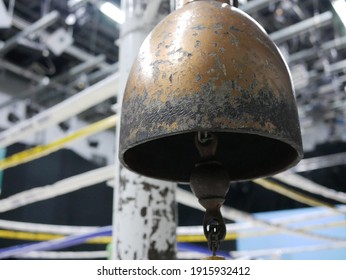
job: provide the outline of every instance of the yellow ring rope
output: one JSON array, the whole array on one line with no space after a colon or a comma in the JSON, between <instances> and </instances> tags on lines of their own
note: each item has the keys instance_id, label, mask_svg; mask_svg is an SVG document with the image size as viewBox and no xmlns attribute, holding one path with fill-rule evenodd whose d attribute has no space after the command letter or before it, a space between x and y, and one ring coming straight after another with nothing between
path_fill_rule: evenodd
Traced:
<instances>
[{"instance_id":1,"label":"yellow ring rope","mask_svg":"<svg viewBox=\"0 0 346 280\"><path fill-rule=\"evenodd\" d=\"M92 124L77 131L57 140L46 145L37 146L27 150L18 153L4 159L0 161L0 170L2 170L22 164L47 155L52 153L60 149L65 146L69 143L78 139L82 137L86 137L101 131L111 128L115 126L117 121L117 115L114 115Z\"/></svg>"}]
</instances>

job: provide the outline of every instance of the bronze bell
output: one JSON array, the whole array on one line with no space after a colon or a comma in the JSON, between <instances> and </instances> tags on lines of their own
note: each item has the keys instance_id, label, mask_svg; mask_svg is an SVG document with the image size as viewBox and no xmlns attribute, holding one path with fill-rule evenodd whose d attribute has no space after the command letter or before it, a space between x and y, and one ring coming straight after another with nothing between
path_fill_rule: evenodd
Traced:
<instances>
[{"instance_id":1,"label":"bronze bell","mask_svg":"<svg viewBox=\"0 0 346 280\"><path fill-rule=\"evenodd\" d=\"M193 191L207 210L205 224L205 232L209 241L210 226L223 222L219 209L228 190L230 181L247 180L274 174L295 165L302 157L303 153L299 123L292 81L288 69L278 49L258 23L242 11L222 1L190 1L185 6L173 12L157 25L144 42L130 72L123 101L122 110L119 153L121 162L130 170L149 177L178 182L191 182Z\"/></svg>"}]
</instances>

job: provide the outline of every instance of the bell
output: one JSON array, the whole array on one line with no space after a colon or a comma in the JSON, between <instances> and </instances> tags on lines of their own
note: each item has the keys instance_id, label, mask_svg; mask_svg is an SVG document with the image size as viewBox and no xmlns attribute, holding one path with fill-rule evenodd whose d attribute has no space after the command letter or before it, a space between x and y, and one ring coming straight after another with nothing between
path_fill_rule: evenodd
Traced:
<instances>
[{"instance_id":1,"label":"bell","mask_svg":"<svg viewBox=\"0 0 346 280\"><path fill-rule=\"evenodd\" d=\"M272 175L295 165L303 156L301 137L297 110L292 82L287 66L278 49L258 23L242 11L222 1L190 1L181 8L173 12L156 26L144 42L130 72L123 100L121 121L119 154L122 164L132 171L153 178L178 182L191 182L193 191L207 211L205 221L205 233L208 238L213 226L223 222L219 209L228 190L230 181L246 180Z\"/></svg>"}]
</instances>

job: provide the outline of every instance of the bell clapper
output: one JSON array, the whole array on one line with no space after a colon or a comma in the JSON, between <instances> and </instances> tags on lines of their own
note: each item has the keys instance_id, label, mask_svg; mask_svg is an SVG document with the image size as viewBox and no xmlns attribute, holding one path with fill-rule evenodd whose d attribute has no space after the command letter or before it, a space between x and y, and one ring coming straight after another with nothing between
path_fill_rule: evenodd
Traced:
<instances>
[{"instance_id":1,"label":"bell clapper","mask_svg":"<svg viewBox=\"0 0 346 280\"><path fill-rule=\"evenodd\" d=\"M219 236L220 228L219 229L220 225L219 222L217 220L213 220L207 225L207 229L208 243L209 247L212 252L212 255L215 256L220 244Z\"/></svg>"},{"instance_id":2,"label":"bell clapper","mask_svg":"<svg viewBox=\"0 0 346 280\"><path fill-rule=\"evenodd\" d=\"M226 233L226 229L224 221L220 212L218 208L218 210L214 215L210 213L207 213L210 211L206 211L204 219L203 224L204 233L208 241L208 246L211 251L213 256L216 256L216 252L219 248L221 242L225 237Z\"/></svg>"},{"instance_id":3,"label":"bell clapper","mask_svg":"<svg viewBox=\"0 0 346 280\"><path fill-rule=\"evenodd\" d=\"M202 132L198 132L195 137L195 144L201 157L201 160L195 164L195 167L190 176L190 185L199 202L206 210L203 222L204 233L208 241L209 248L214 256L216 255L216 251L219 249L220 243L225 237L226 233L226 228L220 209L224 201L229 188L230 179L227 171L215 157L218 141L217 135L214 133L204 131Z\"/></svg>"}]
</instances>

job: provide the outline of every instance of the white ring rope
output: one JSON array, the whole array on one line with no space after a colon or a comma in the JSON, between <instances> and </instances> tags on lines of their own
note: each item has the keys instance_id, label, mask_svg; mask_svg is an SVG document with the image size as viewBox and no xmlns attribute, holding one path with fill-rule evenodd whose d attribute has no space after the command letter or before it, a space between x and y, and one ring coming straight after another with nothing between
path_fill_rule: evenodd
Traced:
<instances>
[{"instance_id":1,"label":"white ring rope","mask_svg":"<svg viewBox=\"0 0 346 280\"><path fill-rule=\"evenodd\" d=\"M84 251L80 252L66 251L35 251L27 253L16 256L16 258L21 259L25 258L26 259L51 259L55 260L60 259L92 259L107 258L110 254L106 251Z\"/></svg>"},{"instance_id":2,"label":"white ring rope","mask_svg":"<svg viewBox=\"0 0 346 280\"><path fill-rule=\"evenodd\" d=\"M181 226L177 228L177 235L202 235L204 234L203 229L204 228L199 225L199 226ZM226 224L226 230L228 233L231 232L235 232L243 230L249 230L253 228L253 225L250 223L234 223L232 224ZM0 221L0 228L1 226L1 219Z\"/></svg>"},{"instance_id":3,"label":"white ring rope","mask_svg":"<svg viewBox=\"0 0 346 280\"><path fill-rule=\"evenodd\" d=\"M184 252L186 251L179 251L176 253L178 261L179 260L197 260L205 258L210 256L210 253L202 253L190 251Z\"/></svg>"},{"instance_id":4,"label":"white ring rope","mask_svg":"<svg viewBox=\"0 0 346 280\"><path fill-rule=\"evenodd\" d=\"M9 257L31 252L34 251L47 251L56 250L77 245L85 242L85 241L95 237L110 235L112 230L111 226L104 226L106 227L101 227L94 231L84 234L71 235L64 237L36 243L18 245L7 248L0 249L0 259L4 259Z\"/></svg>"},{"instance_id":5,"label":"white ring rope","mask_svg":"<svg viewBox=\"0 0 346 280\"><path fill-rule=\"evenodd\" d=\"M68 178L49 186L35 188L12 196L1 201L0 202L0 212L3 212L15 209L19 207L61 195L87 187L97 183L111 179L114 175L114 165L110 165L98 169L87 172L86 173ZM297 229L292 229L266 221L254 218L252 215L235 209L230 207L222 207L222 211L225 218L231 220L242 222L250 222L257 226L264 226L273 229L306 236L312 238L333 241L340 241L340 239L307 232ZM196 197L192 193L177 187L176 192L178 202L197 209L204 211L203 207L198 202Z\"/></svg>"},{"instance_id":6,"label":"white ring rope","mask_svg":"<svg viewBox=\"0 0 346 280\"><path fill-rule=\"evenodd\" d=\"M286 254L313 252L326 250L341 249L346 247L346 242L338 242L336 243L322 245L300 246L296 248L288 247L271 249L265 250L243 251L234 251L230 252L232 257L239 259L248 259L264 257L269 256L273 256L277 257ZM18 258L22 258L29 259L27 258L40 259L85 259L108 258L108 251L95 251L73 252L40 251L32 252L16 256ZM204 257L208 255L206 254L196 252L177 252L178 259L199 259Z\"/></svg>"},{"instance_id":7,"label":"white ring rope","mask_svg":"<svg viewBox=\"0 0 346 280\"><path fill-rule=\"evenodd\" d=\"M63 235L78 234L83 234L95 230L100 227L84 226L73 226L59 225L45 224L33 223L21 222L5 220L0 219L0 228L10 230L23 231L27 232L57 234ZM177 228L177 235L192 235L203 234L203 228L200 226L181 226ZM226 224L227 232L235 232L240 230L251 229L252 227L250 223L244 223L240 224Z\"/></svg>"},{"instance_id":8,"label":"white ring rope","mask_svg":"<svg viewBox=\"0 0 346 280\"><path fill-rule=\"evenodd\" d=\"M0 228L4 229L37 233L45 233L65 235L76 234L84 234L98 229L100 227L84 226L77 226L57 225L34 223L23 222L3 220L0 219ZM338 217L335 213L332 213L323 208L319 209L314 209L313 213L291 214L286 217L278 217L267 220L274 224L285 225L300 222L309 221L326 218L331 216ZM226 224L227 233L233 232L248 231L253 231L255 227L252 223L246 222L238 223ZM203 235L203 228L199 225L197 226L181 226L177 227L177 235ZM346 213L346 206L343 206L338 209ZM256 231L263 231L263 227L258 227L256 226ZM324 221L321 225L326 223Z\"/></svg>"},{"instance_id":9,"label":"white ring rope","mask_svg":"<svg viewBox=\"0 0 346 280\"><path fill-rule=\"evenodd\" d=\"M290 234L299 235L311 238L327 241L331 241L335 242L344 241L344 239L336 238L305 231L299 229L295 229L272 223L264 220L258 219L249 214L227 206L222 206L221 210L223 217L230 220L242 222L250 222L254 224L252 225L259 226L263 226L274 230L286 232ZM199 204L197 198L191 193L178 187L176 190L176 196L178 202L191 207L204 211L203 207Z\"/></svg>"},{"instance_id":10,"label":"white ring rope","mask_svg":"<svg viewBox=\"0 0 346 280\"><path fill-rule=\"evenodd\" d=\"M52 185L32 189L12 196L1 201L0 202L0 212L3 212L11 210L36 202L51 198L84 188L100 182L106 181L114 177L114 165L110 165L105 167L100 168L62 180ZM276 230L288 232L292 234L298 234L312 238L333 241L340 241L340 239L307 232L302 230L289 228L270 222L254 218L252 215L229 207L223 207L222 210L224 217L231 220L242 222L249 222L257 226L263 226ZM177 201L188 206L204 211L203 207L198 202L196 197L190 192L177 188Z\"/></svg>"},{"instance_id":11,"label":"white ring rope","mask_svg":"<svg viewBox=\"0 0 346 280\"><path fill-rule=\"evenodd\" d=\"M290 215L286 217L281 217L275 218L268 220L272 223L277 224L289 224L299 222L315 220L324 218L334 216L336 217L342 215L332 211L325 209L327 208L320 207L318 208L313 208L313 209L318 211L316 211L309 213L302 213ZM343 213L346 214L346 206L341 206L337 207L339 213Z\"/></svg>"},{"instance_id":12,"label":"white ring rope","mask_svg":"<svg viewBox=\"0 0 346 280\"><path fill-rule=\"evenodd\" d=\"M274 178L275 178L285 183L305 191L319 195L342 203L346 203L346 193L340 192L337 191L326 187L316 183L304 177L297 174L285 172L286 173L281 173L274 176Z\"/></svg>"},{"instance_id":13,"label":"white ring rope","mask_svg":"<svg viewBox=\"0 0 346 280\"><path fill-rule=\"evenodd\" d=\"M65 235L78 234L84 234L98 229L100 227L82 226L77 226L57 225L45 224L33 223L21 222L4 220L0 220L0 228L10 230L23 231L37 233L45 233Z\"/></svg>"},{"instance_id":14,"label":"white ring rope","mask_svg":"<svg viewBox=\"0 0 346 280\"><path fill-rule=\"evenodd\" d=\"M269 256L269 257L273 256L277 257L286 254L313 252L326 250L341 249L346 247L346 242L339 242L335 243L323 245L300 246L296 248L288 247L279 248L263 250L243 251L234 251L230 252L232 257L239 259L248 259L259 258ZM108 258L108 251L92 251L76 252L72 252L40 251L34 251L29 253L23 254L16 256L18 258L23 258L27 259L31 258L36 259L87 259ZM177 257L180 259L199 259L207 256L207 254L200 253L196 252L177 252Z\"/></svg>"},{"instance_id":15,"label":"white ring rope","mask_svg":"<svg viewBox=\"0 0 346 280\"><path fill-rule=\"evenodd\" d=\"M0 213L15 209L32 203L48 199L82 189L93 185L99 183L106 181L114 177L115 171L114 165L108 165L110 166L103 167L74 176L62 180L50 185L35 188L19 193L7 198L0 200Z\"/></svg>"}]
</instances>

